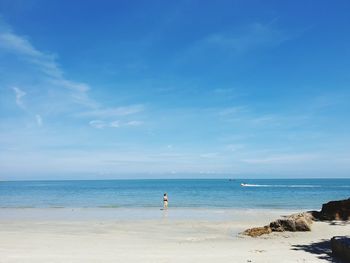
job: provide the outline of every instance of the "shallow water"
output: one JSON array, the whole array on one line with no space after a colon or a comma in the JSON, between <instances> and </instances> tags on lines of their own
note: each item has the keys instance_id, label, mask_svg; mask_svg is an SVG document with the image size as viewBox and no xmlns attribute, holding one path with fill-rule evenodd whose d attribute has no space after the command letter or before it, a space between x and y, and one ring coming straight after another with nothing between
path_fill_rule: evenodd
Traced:
<instances>
[{"instance_id":1,"label":"shallow water","mask_svg":"<svg viewBox=\"0 0 350 263\"><path fill-rule=\"evenodd\" d=\"M242 208L293 209L319 209L323 203L330 200L345 199L350 198L350 179L290 179L278 180L274 179L242 180L238 179L234 180L223 179L221 180L111 180L81 181L14 181L0 182L0 207L5 208L138 208L154 208L162 206L162 197L164 192L168 193L170 207L185 208ZM240 183L246 183L247 187L242 187Z\"/></svg>"}]
</instances>

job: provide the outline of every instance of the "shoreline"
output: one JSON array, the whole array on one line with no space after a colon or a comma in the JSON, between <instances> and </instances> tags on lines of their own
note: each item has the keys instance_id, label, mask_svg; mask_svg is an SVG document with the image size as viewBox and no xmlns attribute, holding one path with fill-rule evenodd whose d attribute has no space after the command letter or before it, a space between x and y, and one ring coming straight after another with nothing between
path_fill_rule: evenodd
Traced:
<instances>
[{"instance_id":1,"label":"shoreline","mask_svg":"<svg viewBox=\"0 0 350 263\"><path fill-rule=\"evenodd\" d=\"M271 219L271 218L300 212L300 210L292 209L286 209L246 208L170 208L166 210L159 208L152 207L128 208L119 207L103 208L67 208L58 207L54 208L0 208L0 222L11 220L20 220L39 221L43 220L54 221L95 221L93 220L111 221L116 220L121 221L164 220L187 220L220 221L242 221L243 219L253 223L255 222L254 216L257 215L261 218Z\"/></svg>"}]
</instances>

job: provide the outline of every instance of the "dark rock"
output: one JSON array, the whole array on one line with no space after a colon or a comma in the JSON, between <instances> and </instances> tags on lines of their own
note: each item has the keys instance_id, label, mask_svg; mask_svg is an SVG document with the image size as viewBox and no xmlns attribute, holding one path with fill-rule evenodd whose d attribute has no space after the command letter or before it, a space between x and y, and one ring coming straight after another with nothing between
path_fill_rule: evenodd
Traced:
<instances>
[{"instance_id":1,"label":"dark rock","mask_svg":"<svg viewBox=\"0 0 350 263\"><path fill-rule=\"evenodd\" d=\"M310 214L313 221L317 221L321 220L321 212L319 211L308 211L310 212L306 212Z\"/></svg>"},{"instance_id":2,"label":"dark rock","mask_svg":"<svg viewBox=\"0 0 350 263\"><path fill-rule=\"evenodd\" d=\"M338 237L333 237L331 240L331 244L332 252L335 256L340 258L346 261L346 262L350 262L350 237L342 236L336 236Z\"/></svg>"},{"instance_id":3,"label":"dark rock","mask_svg":"<svg viewBox=\"0 0 350 263\"><path fill-rule=\"evenodd\" d=\"M247 230L243 232L243 234L254 237L260 236L264 234L268 234L272 232L281 232L288 231L292 232L301 231L311 231L312 218L310 214L308 213L299 213L301 214L297 214L291 215L283 219L279 219L270 223L269 226L259 227L248 229Z\"/></svg>"},{"instance_id":4,"label":"dark rock","mask_svg":"<svg viewBox=\"0 0 350 263\"><path fill-rule=\"evenodd\" d=\"M291 231L294 232L296 231L295 220L291 219L279 219L270 223L270 227L272 231L277 232Z\"/></svg>"},{"instance_id":5,"label":"dark rock","mask_svg":"<svg viewBox=\"0 0 350 263\"><path fill-rule=\"evenodd\" d=\"M350 199L346 199L348 200L332 201L322 205L322 209L319 215L319 219L324 220L341 220L345 221L350 219Z\"/></svg>"},{"instance_id":6,"label":"dark rock","mask_svg":"<svg viewBox=\"0 0 350 263\"><path fill-rule=\"evenodd\" d=\"M303 213L295 214L290 215L272 222L267 226L248 229L242 234L248 235L254 237L273 232L280 232L289 231L293 232L300 231L311 231L311 225L313 221L320 220L343 220L345 221L350 219L350 199L346 199L348 200L331 201L323 205L321 211L311 211Z\"/></svg>"},{"instance_id":7,"label":"dark rock","mask_svg":"<svg viewBox=\"0 0 350 263\"><path fill-rule=\"evenodd\" d=\"M311 225L313 221L311 215L307 213L303 213L299 214L295 214L287 217L288 218L283 219L279 219L270 223L270 227L272 231L279 232L289 231L293 232L300 231L311 231Z\"/></svg>"}]
</instances>

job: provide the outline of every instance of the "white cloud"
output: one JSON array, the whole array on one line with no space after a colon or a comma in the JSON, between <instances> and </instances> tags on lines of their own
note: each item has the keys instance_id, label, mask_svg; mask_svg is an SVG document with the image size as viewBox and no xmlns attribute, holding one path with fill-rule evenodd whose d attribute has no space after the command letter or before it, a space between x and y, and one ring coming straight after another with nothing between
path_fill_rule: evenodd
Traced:
<instances>
[{"instance_id":1,"label":"white cloud","mask_svg":"<svg viewBox=\"0 0 350 263\"><path fill-rule=\"evenodd\" d=\"M120 126L120 122L118 121L114 121L110 122L109 126L115 128L121 127Z\"/></svg>"},{"instance_id":2,"label":"white cloud","mask_svg":"<svg viewBox=\"0 0 350 263\"><path fill-rule=\"evenodd\" d=\"M278 164L293 163L297 163L309 161L316 159L319 156L315 154L282 154L280 155L273 155L271 156L254 158L244 159L242 161L247 163L254 164Z\"/></svg>"},{"instance_id":3,"label":"white cloud","mask_svg":"<svg viewBox=\"0 0 350 263\"><path fill-rule=\"evenodd\" d=\"M215 152L211 152L213 153L206 153L200 154L200 157L203 158L214 158L219 156L219 153Z\"/></svg>"},{"instance_id":4,"label":"white cloud","mask_svg":"<svg viewBox=\"0 0 350 263\"><path fill-rule=\"evenodd\" d=\"M134 121L122 122L117 120L108 122L109 121L99 120L93 120L89 122L89 125L94 128L100 129L107 128L117 128L131 126L135 126L133 127L139 126L143 124L143 122L139 121Z\"/></svg>"},{"instance_id":5,"label":"white cloud","mask_svg":"<svg viewBox=\"0 0 350 263\"><path fill-rule=\"evenodd\" d=\"M76 116L83 117L92 117L105 118L119 116L124 116L138 113L144 111L144 106L142 105L132 105L128 106L110 108L104 108L87 111L76 114Z\"/></svg>"},{"instance_id":6,"label":"white cloud","mask_svg":"<svg viewBox=\"0 0 350 263\"><path fill-rule=\"evenodd\" d=\"M79 92L84 93L88 92L90 88L87 84L78 82L74 82L69 80L63 79L58 79L56 83L68 89Z\"/></svg>"},{"instance_id":7,"label":"white cloud","mask_svg":"<svg viewBox=\"0 0 350 263\"><path fill-rule=\"evenodd\" d=\"M87 84L79 82L72 81L67 79L63 76L63 72L60 68L56 61L56 56L52 54L45 53L35 48L30 42L27 38L15 34L8 28L0 27L0 50L5 52L14 54L21 59L30 63L43 73L49 78L49 81L59 87L64 88L72 92L71 97L78 103L89 106L92 106L96 104L93 100L88 97L87 93L90 88Z\"/></svg>"},{"instance_id":8,"label":"white cloud","mask_svg":"<svg viewBox=\"0 0 350 263\"><path fill-rule=\"evenodd\" d=\"M245 147L244 145L240 144L227 144L225 148L229 151L233 152L244 149Z\"/></svg>"},{"instance_id":9,"label":"white cloud","mask_svg":"<svg viewBox=\"0 0 350 263\"><path fill-rule=\"evenodd\" d=\"M143 122L139 121L130 121L126 123L125 122L125 126L139 126L143 124Z\"/></svg>"},{"instance_id":10,"label":"white cloud","mask_svg":"<svg viewBox=\"0 0 350 263\"><path fill-rule=\"evenodd\" d=\"M240 113L247 112L248 110L246 106L239 106L235 107L231 107L225 108L221 110L220 109L219 115L223 116L234 115Z\"/></svg>"},{"instance_id":11,"label":"white cloud","mask_svg":"<svg viewBox=\"0 0 350 263\"><path fill-rule=\"evenodd\" d=\"M12 87L12 88L15 93L16 103L20 108L24 108L24 105L22 99L26 94L26 92L25 92L19 88L15 87Z\"/></svg>"},{"instance_id":12,"label":"white cloud","mask_svg":"<svg viewBox=\"0 0 350 263\"><path fill-rule=\"evenodd\" d=\"M24 37L15 34L10 30L2 29L0 32L0 49L22 56L22 58L38 66L41 71L53 77L58 78L62 78L62 72L59 68L55 61L55 56L50 54L46 54L38 50Z\"/></svg>"},{"instance_id":13,"label":"white cloud","mask_svg":"<svg viewBox=\"0 0 350 263\"><path fill-rule=\"evenodd\" d=\"M45 89L34 86L33 89L38 89L32 93L36 95L26 101L26 110L35 116L34 112L45 112L49 116L50 112L54 114L71 111L73 116L82 117L88 117L92 119L105 119L135 114L144 111L144 106L140 104L128 105L120 107L107 107L97 102L88 95L90 88L88 84L67 79L56 60L56 56L52 54L38 50L26 37L15 34L8 26L2 24L0 19L0 53L12 54L30 66L35 72L35 79L42 85L47 85ZM13 89L16 95L16 104L20 107L24 109L23 97L27 94L19 88L15 87ZM119 126L115 123L111 123L103 124L92 121L91 125L95 127L108 126L114 127ZM141 123L135 122L128 122L127 126L137 126Z\"/></svg>"},{"instance_id":14,"label":"white cloud","mask_svg":"<svg viewBox=\"0 0 350 263\"><path fill-rule=\"evenodd\" d=\"M37 114L35 116L37 123L37 124L39 127L42 126L43 123L41 115Z\"/></svg>"},{"instance_id":15,"label":"white cloud","mask_svg":"<svg viewBox=\"0 0 350 263\"><path fill-rule=\"evenodd\" d=\"M15 94L16 102L17 106L23 109L27 112L31 114L32 114L31 112L26 109L22 99L25 95L26 97L26 92L17 87L12 87L12 91L13 90ZM36 113L35 118L36 122L39 127L42 126L43 123L41 115L37 114Z\"/></svg>"},{"instance_id":16,"label":"white cloud","mask_svg":"<svg viewBox=\"0 0 350 263\"><path fill-rule=\"evenodd\" d=\"M1 32L0 37L0 47L4 49L6 49L12 52L34 57L39 57L44 55L39 51L34 48L28 40L23 37L20 37L11 32L10 30L2 28L3 32Z\"/></svg>"},{"instance_id":17,"label":"white cloud","mask_svg":"<svg viewBox=\"0 0 350 263\"><path fill-rule=\"evenodd\" d=\"M281 120L280 119L278 116L274 115L265 115L261 116L254 118L250 120L253 124L260 124L273 123L277 123Z\"/></svg>"},{"instance_id":18,"label":"white cloud","mask_svg":"<svg viewBox=\"0 0 350 263\"><path fill-rule=\"evenodd\" d=\"M107 126L106 122L99 120L93 120L89 122L89 125L93 127L94 128L101 129L106 127Z\"/></svg>"},{"instance_id":19,"label":"white cloud","mask_svg":"<svg viewBox=\"0 0 350 263\"><path fill-rule=\"evenodd\" d=\"M245 51L257 48L264 47L276 46L290 39L290 36L287 35L282 31L273 27L272 28L272 23L265 24L259 23L253 23L234 32L218 33L209 36L203 40L203 44L211 45L219 47L233 50L237 52L245 52Z\"/></svg>"}]
</instances>

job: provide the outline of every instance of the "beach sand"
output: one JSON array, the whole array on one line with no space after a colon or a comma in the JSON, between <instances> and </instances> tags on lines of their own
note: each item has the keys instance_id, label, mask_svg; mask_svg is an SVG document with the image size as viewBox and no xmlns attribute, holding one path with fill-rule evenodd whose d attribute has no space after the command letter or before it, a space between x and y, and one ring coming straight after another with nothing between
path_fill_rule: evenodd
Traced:
<instances>
[{"instance_id":1,"label":"beach sand","mask_svg":"<svg viewBox=\"0 0 350 263\"><path fill-rule=\"evenodd\" d=\"M203 209L177 209L166 211L147 209L136 210L108 209L0 209L0 262L28 262L32 263L51 262L205 262L331 262L328 254L329 240L333 235L343 235L350 232L350 225L341 223L333 224L322 222L313 223L312 232L284 233L275 233L257 238L243 236L238 234L246 228L263 225L274 219L293 211L263 210Z\"/></svg>"}]
</instances>

